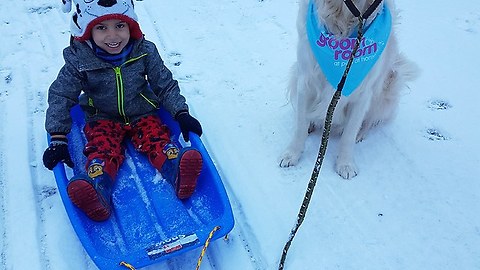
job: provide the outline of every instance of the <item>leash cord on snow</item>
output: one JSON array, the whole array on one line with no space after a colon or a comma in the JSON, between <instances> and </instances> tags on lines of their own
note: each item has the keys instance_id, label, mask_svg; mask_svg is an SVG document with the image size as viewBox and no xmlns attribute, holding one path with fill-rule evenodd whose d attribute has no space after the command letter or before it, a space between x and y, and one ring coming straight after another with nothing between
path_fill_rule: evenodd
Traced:
<instances>
[{"instance_id":1,"label":"leash cord on snow","mask_svg":"<svg viewBox=\"0 0 480 270\"><path fill-rule=\"evenodd\" d=\"M350 10L359 21L357 39L351 55L348 61L344 72L330 103L327 111L321 143L319 151L311 177L307 187L306 192L301 207L297 216L297 220L289 236L289 238L284 247L278 269L280 270L284 269L284 265L288 251L299 228L303 222L314 190L327 148L331 125L335 108L339 100L347 77L354 59L363 37L363 28L364 22L378 6L382 0L376 0L367 10L363 16L360 16L360 13L351 0L344 0L345 3Z\"/></svg>"}]
</instances>

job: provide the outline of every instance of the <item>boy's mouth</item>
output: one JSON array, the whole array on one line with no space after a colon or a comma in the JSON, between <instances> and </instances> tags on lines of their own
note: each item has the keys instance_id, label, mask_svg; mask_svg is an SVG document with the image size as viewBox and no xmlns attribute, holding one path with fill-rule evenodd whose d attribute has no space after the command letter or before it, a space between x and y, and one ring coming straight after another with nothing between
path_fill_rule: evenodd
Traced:
<instances>
[{"instance_id":1,"label":"boy's mouth","mask_svg":"<svg viewBox=\"0 0 480 270\"><path fill-rule=\"evenodd\" d=\"M116 48L120 46L120 42L113 42L109 43L104 43L110 48Z\"/></svg>"}]
</instances>

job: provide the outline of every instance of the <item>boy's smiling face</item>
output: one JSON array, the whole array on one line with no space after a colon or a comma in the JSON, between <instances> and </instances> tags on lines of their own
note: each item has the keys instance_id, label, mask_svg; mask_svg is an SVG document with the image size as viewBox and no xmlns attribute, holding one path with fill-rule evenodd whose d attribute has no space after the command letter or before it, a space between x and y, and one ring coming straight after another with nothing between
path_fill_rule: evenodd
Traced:
<instances>
[{"instance_id":1,"label":"boy's smiling face","mask_svg":"<svg viewBox=\"0 0 480 270\"><path fill-rule=\"evenodd\" d=\"M102 22L94 26L91 33L93 40L97 46L111 54L119 54L128 43L130 38L130 32L128 24L124 21L116 19L109 19Z\"/></svg>"}]
</instances>

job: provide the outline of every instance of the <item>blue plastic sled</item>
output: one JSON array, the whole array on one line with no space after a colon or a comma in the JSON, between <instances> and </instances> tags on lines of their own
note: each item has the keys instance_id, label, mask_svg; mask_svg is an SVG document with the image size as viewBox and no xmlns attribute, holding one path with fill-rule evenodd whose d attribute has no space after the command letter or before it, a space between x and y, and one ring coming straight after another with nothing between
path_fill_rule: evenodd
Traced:
<instances>
[{"instance_id":1,"label":"blue plastic sled","mask_svg":"<svg viewBox=\"0 0 480 270\"><path fill-rule=\"evenodd\" d=\"M176 198L172 187L150 164L145 156L134 150L132 145L128 144L126 152L127 158L119 171L112 195L113 213L109 220L102 222L92 221L73 205L69 199L66 190L68 179L63 163L58 165L53 170L62 200L74 229L88 254L100 269L127 269L120 262L125 262L137 268L144 267L173 257L190 250L203 246L209 234L217 225L221 228L214 233L212 240L225 236L235 226L230 203L220 177L210 157L198 136L191 136L191 144L201 152L204 160L203 170L198 181L197 189L191 198L183 201ZM84 172L86 159L82 152L85 141L83 132L84 120L83 113L78 105L72 109L73 125L69 137L70 152L75 165L74 174ZM159 114L164 123L168 125L177 139L180 133L178 125L166 111L160 109Z\"/></svg>"}]
</instances>

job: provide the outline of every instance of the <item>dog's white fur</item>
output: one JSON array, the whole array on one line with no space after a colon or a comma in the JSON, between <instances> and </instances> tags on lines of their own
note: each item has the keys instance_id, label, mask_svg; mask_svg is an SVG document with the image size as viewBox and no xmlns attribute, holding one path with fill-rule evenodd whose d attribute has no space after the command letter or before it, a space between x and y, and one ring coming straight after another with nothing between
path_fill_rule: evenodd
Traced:
<instances>
[{"instance_id":1,"label":"dog's white fur","mask_svg":"<svg viewBox=\"0 0 480 270\"><path fill-rule=\"evenodd\" d=\"M375 17L385 3L391 11L393 28L386 47L377 62L357 89L350 95L341 97L336 107L332 123L332 135L340 135L339 150L335 166L336 172L345 179L350 179L358 174L358 170L354 160L354 147L356 142L363 140L369 130L373 127L392 118L398 106L400 93L406 82L414 79L417 73L416 66L404 57L399 51L395 30L395 26L398 16L393 0L385 0L374 12L366 23L367 26ZM280 166L285 167L296 165L304 149L307 136L316 127L323 127L328 106L335 90L329 83L322 72L310 47L306 31L306 16L309 0L300 0L300 4L297 22L298 37L297 56L297 62L292 66L289 88L291 102L296 113L296 128L290 143L280 158ZM318 15L319 23L325 25L327 30L338 39L350 36L359 22L352 14L342 0L314 0ZM363 0L354 0L355 5L363 13L373 1Z\"/></svg>"}]
</instances>

